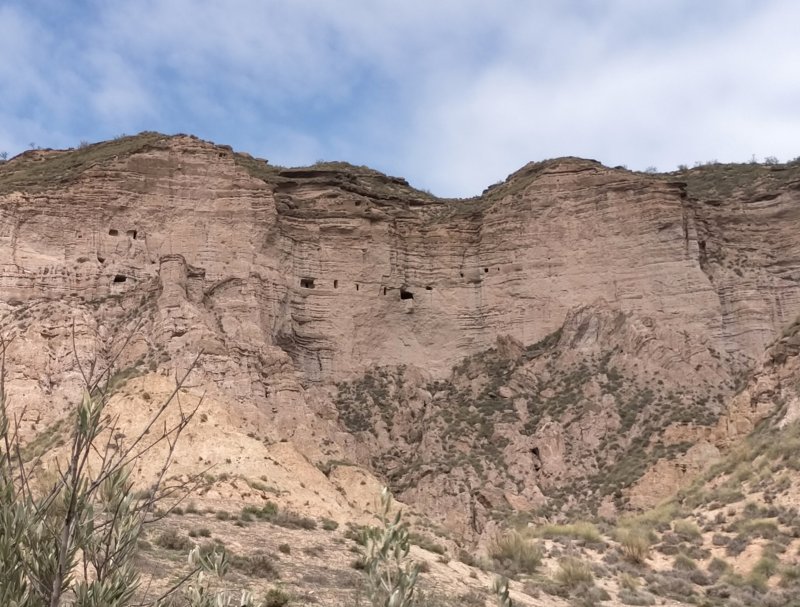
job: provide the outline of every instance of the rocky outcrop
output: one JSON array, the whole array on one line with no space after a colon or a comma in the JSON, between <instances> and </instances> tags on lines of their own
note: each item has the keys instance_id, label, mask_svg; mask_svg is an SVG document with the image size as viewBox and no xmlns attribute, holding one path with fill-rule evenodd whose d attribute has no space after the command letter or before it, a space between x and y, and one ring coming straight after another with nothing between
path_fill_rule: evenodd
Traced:
<instances>
[{"instance_id":1,"label":"rocky outcrop","mask_svg":"<svg viewBox=\"0 0 800 607\"><path fill-rule=\"evenodd\" d=\"M338 162L288 170L192 137L147 133L73 151L30 151L0 166L0 331L20 336L10 357L19 374L8 383L20 399L42 415L64 413L81 382L78 361L92 357L105 364L164 372L185 367L201 352L198 383L209 384L218 402L230 402L267 442L289 440L311 460L347 459L374 469L408 500L439 514L453 528L484 534L498 511L538 507L548 499L555 514L576 507L576 495L609 509L654 491L630 486L658 461L651 486L679 485L686 470L754 424L725 406L770 344L800 312L800 166L703 167L666 176L635 173L572 157L530 164L473 200L443 200L411 188L404 180ZM124 357L116 359L113 337L132 336ZM701 439L710 449L688 450ZM41 405L57 396L58 407Z\"/></svg>"},{"instance_id":2,"label":"rocky outcrop","mask_svg":"<svg viewBox=\"0 0 800 607\"><path fill-rule=\"evenodd\" d=\"M569 158L529 165L477 200L439 201L396 180L365 169L336 164L299 170L278 169L190 137L162 137L151 134L131 139L125 152L118 141L84 150L25 154L0 168L0 282L6 302L51 298L97 299L136 289L160 277L167 291L192 287L188 298L214 315L225 333L279 347L289 354L307 383L341 379L368 365L422 364L434 373L444 374L462 356L488 347L502 334L529 345L561 325L569 309L601 297L623 310L637 312L677 331L713 340L715 347L754 358L800 308L798 289L800 247L790 244L797 221L796 189L786 188L773 198L725 203L738 205L735 219L722 207L689 196L684 183L607 168L595 162ZM50 164L76 163L91 150L94 161L67 177L46 173ZM749 257L745 276L739 277L719 260L733 250ZM175 256L184 258L191 278L174 275ZM33 187L22 178L35 170L44 175Z\"/></svg>"}]
</instances>

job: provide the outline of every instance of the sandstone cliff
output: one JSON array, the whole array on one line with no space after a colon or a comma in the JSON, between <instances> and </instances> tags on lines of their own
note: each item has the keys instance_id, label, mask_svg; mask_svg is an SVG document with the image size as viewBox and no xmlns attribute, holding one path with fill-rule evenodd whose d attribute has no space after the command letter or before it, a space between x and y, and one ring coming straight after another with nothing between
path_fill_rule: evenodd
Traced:
<instances>
[{"instance_id":1,"label":"sandstone cliff","mask_svg":"<svg viewBox=\"0 0 800 607\"><path fill-rule=\"evenodd\" d=\"M441 200L411 187L403 180L339 162L289 170L192 137L147 133L74 150L28 152L0 166L0 327L12 338L10 389L18 405L29 405L22 431L36 437L42 423L66 413L81 381L77 360L98 359L132 375L183 369L202 350L197 381L234 412L240 429L270 443L288 439L312 461L349 460L388 479L403 496L463 533L483 534L502 513L546 506L551 516L585 506L612 514L621 507L653 503L703 466L736 432L720 429L731 401L768 346L800 313L800 165L704 167L664 176L635 173L572 157L530 164L473 200ZM115 358L119 344L131 337L122 357Z\"/></svg>"}]
</instances>

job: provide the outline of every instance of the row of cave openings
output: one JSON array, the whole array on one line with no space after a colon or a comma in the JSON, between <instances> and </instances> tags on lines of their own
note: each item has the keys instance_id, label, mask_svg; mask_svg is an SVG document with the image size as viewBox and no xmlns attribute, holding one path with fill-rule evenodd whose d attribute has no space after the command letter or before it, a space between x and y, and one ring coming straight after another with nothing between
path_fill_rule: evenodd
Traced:
<instances>
[{"instance_id":1,"label":"row of cave openings","mask_svg":"<svg viewBox=\"0 0 800 607\"><path fill-rule=\"evenodd\" d=\"M300 287L306 289L314 289L316 286L316 278L306 277L300 279ZM400 287L400 300L413 300L414 296L413 292L404 287ZM335 279L333 281L333 288L338 289L339 285L339 281ZM388 287L383 286L382 289L382 294L385 296L388 292ZM426 291L432 291L433 287L429 285L424 287ZM359 292L360 288L359 283L355 283L355 290ZM489 273L489 267L484 267L484 273ZM462 271L459 276L464 277L464 273Z\"/></svg>"},{"instance_id":2,"label":"row of cave openings","mask_svg":"<svg viewBox=\"0 0 800 607\"><path fill-rule=\"evenodd\" d=\"M300 287L306 289L312 289L316 288L316 279L307 277L300 279ZM400 300L414 300L414 293L406 288L401 286L400 291ZM339 280L333 280L333 289L339 289ZM382 289L382 293L384 296L388 294L388 287L383 286ZM359 291L361 286L359 283L355 283L355 290ZM432 291L434 287L430 286L426 286L425 291Z\"/></svg>"}]
</instances>

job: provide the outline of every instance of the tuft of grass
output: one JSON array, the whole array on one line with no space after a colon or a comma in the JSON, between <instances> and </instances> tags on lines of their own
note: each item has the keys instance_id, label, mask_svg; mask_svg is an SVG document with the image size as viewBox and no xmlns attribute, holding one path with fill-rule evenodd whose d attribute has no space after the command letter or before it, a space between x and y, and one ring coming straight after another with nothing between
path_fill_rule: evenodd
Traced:
<instances>
[{"instance_id":1,"label":"tuft of grass","mask_svg":"<svg viewBox=\"0 0 800 607\"><path fill-rule=\"evenodd\" d=\"M680 507L673 501L663 503L656 507L646 512L636 515L620 519L620 527L638 528L646 530L655 529L668 529L673 521L681 515Z\"/></svg>"},{"instance_id":2,"label":"tuft of grass","mask_svg":"<svg viewBox=\"0 0 800 607\"><path fill-rule=\"evenodd\" d=\"M542 562L543 554L543 549L541 545L526 538L516 531L510 531L496 537L490 542L488 549L489 555L498 569L503 573L507 572L509 576L515 576L521 574L534 574Z\"/></svg>"},{"instance_id":3,"label":"tuft of grass","mask_svg":"<svg viewBox=\"0 0 800 607\"><path fill-rule=\"evenodd\" d=\"M445 548L428 537L418 533L410 532L409 535L409 541L413 544L428 551L441 555L446 553Z\"/></svg>"},{"instance_id":4,"label":"tuft of grass","mask_svg":"<svg viewBox=\"0 0 800 607\"><path fill-rule=\"evenodd\" d=\"M207 538L211 536L211 531L207 528L202 527L198 528L191 529L188 533L189 537L195 538L196 537L202 537Z\"/></svg>"},{"instance_id":5,"label":"tuft of grass","mask_svg":"<svg viewBox=\"0 0 800 607\"><path fill-rule=\"evenodd\" d=\"M189 550L193 545L190 539L180 534L174 529L168 529L161 533L155 542L158 546L169 550L182 551Z\"/></svg>"},{"instance_id":6,"label":"tuft of grass","mask_svg":"<svg viewBox=\"0 0 800 607\"><path fill-rule=\"evenodd\" d=\"M623 557L630 562L636 564L642 564L648 556L651 544L650 534L643 529L636 527L618 529L617 533L617 537Z\"/></svg>"},{"instance_id":7,"label":"tuft of grass","mask_svg":"<svg viewBox=\"0 0 800 607\"><path fill-rule=\"evenodd\" d=\"M249 556L234 555L230 557L231 566L246 575L253 577L268 579L277 579L279 575L272 558L264 553L260 552Z\"/></svg>"},{"instance_id":8,"label":"tuft of grass","mask_svg":"<svg viewBox=\"0 0 800 607\"><path fill-rule=\"evenodd\" d=\"M262 603L263 607L285 607L291 600L290 595L282 589L277 587L273 587L265 593L264 599Z\"/></svg>"},{"instance_id":9,"label":"tuft of grass","mask_svg":"<svg viewBox=\"0 0 800 607\"><path fill-rule=\"evenodd\" d=\"M580 559L573 557L569 557L559 561L559 568L554 577L556 582L566 587L571 589L583 584L593 584L594 580L590 566Z\"/></svg>"},{"instance_id":10,"label":"tuft of grass","mask_svg":"<svg viewBox=\"0 0 800 607\"><path fill-rule=\"evenodd\" d=\"M780 570L780 576L781 576L779 584L782 587L791 587L800 583L800 565L787 565Z\"/></svg>"},{"instance_id":11,"label":"tuft of grass","mask_svg":"<svg viewBox=\"0 0 800 607\"><path fill-rule=\"evenodd\" d=\"M580 521L575 523L562 525L545 525L536 529L536 535L542 537L551 539L560 538L565 538L581 540L592 543L598 543L602 542L602 538L596 526L590 522Z\"/></svg>"},{"instance_id":12,"label":"tuft of grass","mask_svg":"<svg viewBox=\"0 0 800 607\"><path fill-rule=\"evenodd\" d=\"M697 565L695 561L690 557L684 554L678 554L675 558L673 562L673 568L677 570L686 571L692 571L697 569Z\"/></svg>"},{"instance_id":13,"label":"tuft of grass","mask_svg":"<svg viewBox=\"0 0 800 607\"><path fill-rule=\"evenodd\" d=\"M322 518L321 522L321 526L323 530L328 531L335 531L340 526L337 522L331 519L327 518Z\"/></svg>"},{"instance_id":14,"label":"tuft of grass","mask_svg":"<svg viewBox=\"0 0 800 607\"><path fill-rule=\"evenodd\" d=\"M695 541L702 538L702 534L698 526L692 521L683 519L674 521L672 526L673 532L683 540L690 541Z\"/></svg>"},{"instance_id":15,"label":"tuft of grass","mask_svg":"<svg viewBox=\"0 0 800 607\"><path fill-rule=\"evenodd\" d=\"M145 132L135 136L124 137L105 142L84 146L78 149L46 153L45 159L39 160L35 154L26 154L4 164L0 177L0 194L16 190L33 192L61 186L74 180L83 172L94 165L111 161L118 157L127 156L148 148L165 144L167 136L152 132Z\"/></svg>"}]
</instances>

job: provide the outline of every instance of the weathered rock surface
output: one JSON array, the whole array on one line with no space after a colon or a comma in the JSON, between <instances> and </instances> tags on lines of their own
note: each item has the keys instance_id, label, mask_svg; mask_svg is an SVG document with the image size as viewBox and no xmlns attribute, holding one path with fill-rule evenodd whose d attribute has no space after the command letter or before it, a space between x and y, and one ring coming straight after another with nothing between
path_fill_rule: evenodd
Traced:
<instances>
[{"instance_id":1,"label":"weathered rock surface","mask_svg":"<svg viewBox=\"0 0 800 607\"><path fill-rule=\"evenodd\" d=\"M369 169L336 163L286 170L192 137L148 133L71 151L31 151L0 166L0 331L16 339L9 350L9 388L18 406L29 405L21 431L34 437L44 422L64 415L81 386L81 371L75 358L134 372L184 369L200 353L197 382L237 412L236 423L270 443L286 439L313 461L348 460L373 469L410 501L462 533L485 534L499 512L550 505L553 514L588 505L594 508L652 503L754 425L752 396L735 395L766 349L800 313L800 169L799 165L706 167L668 176L637 174L572 157L530 164L473 200L441 200ZM117 359L118 346L130 336L130 344Z\"/></svg>"}]
</instances>

